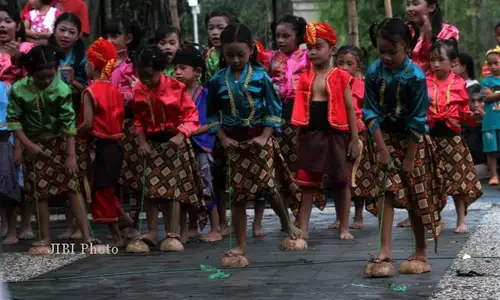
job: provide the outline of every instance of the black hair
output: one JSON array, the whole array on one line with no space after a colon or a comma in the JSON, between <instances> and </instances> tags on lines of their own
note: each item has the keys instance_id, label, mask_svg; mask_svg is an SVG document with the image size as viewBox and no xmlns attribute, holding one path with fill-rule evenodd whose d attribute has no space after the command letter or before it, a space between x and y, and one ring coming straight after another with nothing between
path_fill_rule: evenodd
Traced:
<instances>
[{"instance_id":1,"label":"black hair","mask_svg":"<svg viewBox=\"0 0 500 300\"><path fill-rule=\"evenodd\" d=\"M44 5L50 5L52 2L52 0L41 0L40 3Z\"/></svg>"},{"instance_id":2,"label":"black hair","mask_svg":"<svg viewBox=\"0 0 500 300\"><path fill-rule=\"evenodd\" d=\"M142 29L140 24L136 20L125 17L113 20L105 24L103 32L103 36L111 35L115 35L122 34L126 35L131 34L133 39L128 45L128 50L129 56L133 56L134 51L136 50L141 43Z\"/></svg>"},{"instance_id":3,"label":"black hair","mask_svg":"<svg viewBox=\"0 0 500 300\"><path fill-rule=\"evenodd\" d=\"M221 35L221 45L233 43L234 42L247 44L253 52L250 58L250 63L253 65L260 65L259 61L258 63L257 50L253 38L252 33L248 26L241 23L232 23L227 26L224 30ZM219 65L220 69L225 68L227 65L223 54L222 52Z\"/></svg>"},{"instance_id":4,"label":"black hair","mask_svg":"<svg viewBox=\"0 0 500 300\"><path fill-rule=\"evenodd\" d=\"M469 79L476 79L475 76L475 68L473 59L471 55L467 53L463 52L464 53L460 53L458 57L459 59L460 64L465 66Z\"/></svg>"},{"instance_id":5,"label":"black hair","mask_svg":"<svg viewBox=\"0 0 500 300\"><path fill-rule=\"evenodd\" d=\"M239 23L239 20L232 14L227 11L217 10L219 11L214 11L210 13L205 16L205 26L207 29L210 19L211 19L215 17L224 17L227 19L227 23L229 24L234 23Z\"/></svg>"},{"instance_id":6,"label":"black hair","mask_svg":"<svg viewBox=\"0 0 500 300\"><path fill-rule=\"evenodd\" d=\"M429 50L429 54L435 51L441 52L439 51L442 49L444 49L449 60L453 61L460 57L459 56L458 43L456 39L455 38L451 38L446 40L441 40L439 39L434 42L431 46Z\"/></svg>"},{"instance_id":7,"label":"black hair","mask_svg":"<svg viewBox=\"0 0 500 300\"><path fill-rule=\"evenodd\" d=\"M360 69L362 68L364 56L362 51L360 48L350 45L345 45L338 49L336 56L337 57L341 55L350 54L357 58L358 65Z\"/></svg>"},{"instance_id":8,"label":"black hair","mask_svg":"<svg viewBox=\"0 0 500 300\"><path fill-rule=\"evenodd\" d=\"M480 93L481 92L481 88L480 84L474 84L472 85L468 88L467 89L469 94L472 96L472 94L476 93Z\"/></svg>"},{"instance_id":9,"label":"black hair","mask_svg":"<svg viewBox=\"0 0 500 300\"><path fill-rule=\"evenodd\" d=\"M206 68L204 57L202 52L194 46L198 46L190 41L189 41L184 42L176 53L172 61L173 65L181 64L190 66L194 68L201 68L201 82L205 82Z\"/></svg>"},{"instance_id":10,"label":"black hair","mask_svg":"<svg viewBox=\"0 0 500 300\"><path fill-rule=\"evenodd\" d=\"M21 39L21 41L25 41L26 37L26 33L25 28L23 22L21 22L19 9L17 5L16 1L7 1L7 3L3 2L0 1L0 11L3 11L7 13L11 19L15 22L18 27L19 25L19 29L16 33L15 38L16 40Z\"/></svg>"},{"instance_id":11,"label":"black hair","mask_svg":"<svg viewBox=\"0 0 500 300\"><path fill-rule=\"evenodd\" d=\"M443 23L443 12L439 5L438 0L424 0L426 1L428 6L431 5L435 5L435 9L431 16L432 36L432 40L437 40L438 36L442 29Z\"/></svg>"},{"instance_id":12,"label":"black hair","mask_svg":"<svg viewBox=\"0 0 500 300\"><path fill-rule=\"evenodd\" d=\"M285 15L279 20L275 23L271 24L271 28L273 40L276 40L276 29L278 25L283 24L288 24L292 25L293 28L296 33L297 42L298 46L299 46L304 43L304 37L306 30L307 22L304 18L295 16L293 15Z\"/></svg>"},{"instance_id":13,"label":"black hair","mask_svg":"<svg viewBox=\"0 0 500 300\"><path fill-rule=\"evenodd\" d=\"M176 34L180 45L182 42L182 34L179 28L176 27L171 25L167 25L159 28L155 31L154 38L152 42L152 43L157 44L168 35L172 34Z\"/></svg>"},{"instance_id":14,"label":"black hair","mask_svg":"<svg viewBox=\"0 0 500 300\"><path fill-rule=\"evenodd\" d=\"M417 43L420 36L420 31L418 27L414 22L410 22L406 23L401 19L397 18L386 18L381 22L372 24L369 29L370 38L371 38L372 44L376 49L377 45L377 38L381 38L390 42L394 45L399 42L403 42L406 47L409 53L414 49Z\"/></svg>"},{"instance_id":15,"label":"black hair","mask_svg":"<svg viewBox=\"0 0 500 300\"><path fill-rule=\"evenodd\" d=\"M58 48L52 45L39 45L32 48L27 54L22 54L19 60L19 65L27 71L29 75L33 75L37 71L49 68L57 69L59 65L60 60L64 58L64 53Z\"/></svg>"},{"instance_id":16,"label":"black hair","mask_svg":"<svg viewBox=\"0 0 500 300\"><path fill-rule=\"evenodd\" d=\"M54 46L59 47L56 40L55 35L58 26L61 22L66 21L73 23L77 28L79 35L82 31L82 24L80 18L76 15L72 13L66 12L59 16L56 20L54 24L54 33L50 37L48 43L49 44ZM73 68L76 72L85 56L86 50L82 39L80 37L76 42L73 47L74 55L74 63ZM82 71L85 72L85 70Z\"/></svg>"},{"instance_id":17,"label":"black hair","mask_svg":"<svg viewBox=\"0 0 500 300\"><path fill-rule=\"evenodd\" d=\"M495 26L495 30L498 30L496 29L500 28L500 20Z\"/></svg>"},{"instance_id":18,"label":"black hair","mask_svg":"<svg viewBox=\"0 0 500 300\"><path fill-rule=\"evenodd\" d=\"M134 60L134 64L136 68L146 68L151 67L155 71L162 71L166 68L168 63L166 55L161 51L157 45L146 45L139 47L136 52Z\"/></svg>"}]
</instances>

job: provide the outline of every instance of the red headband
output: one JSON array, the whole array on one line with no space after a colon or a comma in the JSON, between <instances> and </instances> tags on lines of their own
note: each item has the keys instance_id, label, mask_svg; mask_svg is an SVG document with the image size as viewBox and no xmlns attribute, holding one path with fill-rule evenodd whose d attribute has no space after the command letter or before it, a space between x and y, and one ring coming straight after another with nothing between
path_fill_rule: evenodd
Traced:
<instances>
[{"instance_id":1,"label":"red headband","mask_svg":"<svg viewBox=\"0 0 500 300\"><path fill-rule=\"evenodd\" d=\"M335 32L331 26L325 23L321 22L313 22L315 23L310 23L306 25L305 42L311 45L315 45L318 38L324 39L332 45L335 45L337 41L337 37Z\"/></svg>"},{"instance_id":2,"label":"red headband","mask_svg":"<svg viewBox=\"0 0 500 300\"><path fill-rule=\"evenodd\" d=\"M101 37L93 43L89 48L87 52L87 60L94 65L96 69L101 71L101 78L110 77L116 66L117 55L117 51L112 43Z\"/></svg>"}]
</instances>

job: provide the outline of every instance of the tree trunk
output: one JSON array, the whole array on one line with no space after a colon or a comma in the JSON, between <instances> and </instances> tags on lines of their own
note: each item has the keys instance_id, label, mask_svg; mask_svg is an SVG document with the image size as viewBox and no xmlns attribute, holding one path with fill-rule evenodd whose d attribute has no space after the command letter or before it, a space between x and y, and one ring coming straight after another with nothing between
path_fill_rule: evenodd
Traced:
<instances>
[{"instance_id":1,"label":"tree trunk","mask_svg":"<svg viewBox=\"0 0 500 300\"><path fill-rule=\"evenodd\" d=\"M104 2L105 8L104 6L105 14L105 20L108 21L112 20L113 16L113 11L112 0L104 0Z\"/></svg>"},{"instance_id":2,"label":"tree trunk","mask_svg":"<svg viewBox=\"0 0 500 300\"><path fill-rule=\"evenodd\" d=\"M348 43L356 47L359 47L359 31L357 18L356 1L357 0L347 0L348 18Z\"/></svg>"},{"instance_id":3,"label":"tree trunk","mask_svg":"<svg viewBox=\"0 0 500 300\"><path fill-rule=\"evenodd\" d=\"M386 16L388 18L392 18L393 14L392 13L392 5L391 0L384 0L384 4Z\"/></svg>"},{"instance_id":4,"label":"tree trunk","mask_svg":"<svg viewBox=\"0 0 500 300\"><path fill-rule=\"evenodd\" d=\"M180 22L178 12L177 4L177 0L170 0L168 1L169 5L169 8L171 16L172 24L172 25L178 27L176 28L180 28Z\"/></svg>"}]
</instances>

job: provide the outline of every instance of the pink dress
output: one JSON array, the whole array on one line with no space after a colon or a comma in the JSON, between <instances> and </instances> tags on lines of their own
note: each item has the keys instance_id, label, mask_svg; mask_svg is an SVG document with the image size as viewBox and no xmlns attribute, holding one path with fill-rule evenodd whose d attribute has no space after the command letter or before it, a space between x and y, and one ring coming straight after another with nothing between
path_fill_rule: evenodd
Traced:
<instances>
[{"instance_id":1,"label":"pink dress","mask_svg":"<svg viewBox=\"0 0 500 300\"><path fill-rule=\"evenodd\" d=\"M133 94L131 85L129 79L134 75L134 71L132 62L128 58L122 62L113 72L111 76L111 82L124 94L125 100L127 105L132 102L133 98Z\"/></svg>"},{"instance_id":2,"label":"pink dress","mask_svg":"<svg viewBox=\"0 0 500 300\"><path fill-rule=\"evenodd\" d=\"M41 33L52 33L54 28L54 24L57 18L63 13L56 8L50 7L48 11L42 15L38 9L33 9L23 16L23 18L30 21L30 30Z\"/></svg>"},{"instance_id":3,"label":"pink dress","mask_svg":"<svg viewBox=\"0 0 500 300\"><path fill-rule=\"evenodd\" d=\"M11 55L4 53L0 53L0 81L13 85L17 80L27 75L25 71L12 64ZM25 42L26 43L21 43L20 48L20 53L26 53L30 51L35 45L31 43Z\"/></svg>"},{"instance_id":4,"label":"pink dress","mask_svg":"<svg viewBox=\"0 0 500 300\"><path fill-rule=\"evenodd\" d=\"M430 72L430 64L429 51L433 42L424 41L422 36L420 36L418 42L413 50L411 58L413 62L414 62L426 73ZM452 38L459 39L459 30L455 26L443 23L442 28L437 37L439 39L444 40Z\"/></svg>"},{"instance_id":5,"label":"pink dress","mask_svg":"<svg viewBox=\"0 0 500 300\"><path fill-rule=\"evenodd\" d=\"M269 74L278 90L279 98L285 103L287 103L295 98L295 92L298 81L302 73L309 69L310 65L309 61L307 59L307 50L299 48L289 56L279 50L275 51L269 51L268 54L270 57L270 67Z\"/></svg>"}]
</instances>

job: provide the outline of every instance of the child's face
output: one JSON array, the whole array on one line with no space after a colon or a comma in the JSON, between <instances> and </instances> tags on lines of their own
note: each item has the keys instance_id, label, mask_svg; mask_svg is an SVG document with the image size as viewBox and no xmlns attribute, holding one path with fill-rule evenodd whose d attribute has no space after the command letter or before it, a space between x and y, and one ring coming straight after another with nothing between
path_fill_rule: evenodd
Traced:
<instances>
[{"instance_id":1,"label":"child's face","mask_svg":"<svg viewBox=\"0 0 500 300\"><path fill-rule=\"evenodd\" d=\"M400 41L394 44L390 41L381 38L377 38L377 49L379 58L384 64L387 68L391 70L395 70L402 65L406 56L405 46Z\"/></svg>"},{"instance_id":2,"label":"child's face","mask_svg":"<svg viewBox=\"0 0 500 300\"><path fill-rule=\"evenodd\" d=\"M451 69L451 62L444 49L442 47L441 49L437 49L431 53L430 54L430 58L431 68L432 70L436 75L439 79L444 79L450 73Z\"/></svg>"},{"instance_id":3,"label":"child's face","mask_svg":"<svg viewBox=\"0 0 500 300\"><path fill-rule=\"evenodd\" d=\"M29 2L33 9L39 9L41 6L42 5L40 0L29 0Z\"/></svg>"},{"instance_id":4,"label":"child's face","mask_svg":"<svg viewBox=\"0 0 500 300\"><path fill-rule=\"evenodd\" d=\"M337 55L336 61L336 65L338 68L343 70L347 72L352 76L356 77L359 76L360 70L360 69L357 58L352 54L350 53L346 53L341 55Z\"/></svg>"},{"instance_id":5,"label":"child's face","mask_svg":"<svg viewBox=\"0 0 500 300\"><path fill-rule=\"evenodd\" d=\"M321 67L327 65L325 64L330 64L331 57L335 54L336 50L335 46L330 45L327 41L321 38L317 38L316 44L312 45L308 44L307 47L307 54L308 58L311 62L311 63L317 67Z\"/></svg>"},{"instance_id":6,"label":"child's face","mask_svg":"<svg viewBox=\"0 0 500 300\"><path fill-rule=\"evenodd\" d=\"M108 34L106 35L106 39L112 43L115 47L117 51L118 52L122 52L127 50L128 45L132 40L132 35L130 34L119 33L117 34Z\"/></svg>"},{"instance_id":7,"label":"child's face","mask_svg":"<svg viewBox=\"0 0 500 300\"><path fill-rule=\"evenodd\" d=\"M498 45L500 45L500 26L495 29L495 34L496 40Z\"/></svg>"},{"instance_id":8,"label":"child's face","mask_svg":"<svg viewBox=\"0 0 500 300\"><path fill-rule=\"evenodd\" d=\"M250 49L249 45L245 43L239 42L234 42L223 45L223 54L226 61L233 71L239 71L243 70L245 66L248 62L252 53L252 49Z\"/></svg>"},{"instance_id":9,"label":"child's face","mask_svg":"<svg viewBox=\"0 0 500 300\"><path fill-rule=\"evenodd\" d=\"M221 47L221 42L220 37L223 30L228 26L228 22L227 18L222 16L217 16L219 17L214 17L209 20L207 28L209 40L212 45L217 48Z\"/></svg>"},{"instance_id":10,"label":"child's face","mask_svg":"<svg viewBox=\"0 0 500 300\"><path fill-rule=\"evenodd\" d=\"M492 53L491 54L487 56L487 60L488 66L491 72L496 76L500 76L500 54Z\"/></svg>"},{"instance_id":11,"label":"child's face","mask_svg":"<svg viewBox=\"0 0 500 300\"><path fill-rule=\"evenodd\" d=\"M19 27L19 26L9 15L6 11L0 11L0 42L2 43L6 43L11 41L15 39L16 32L18 31Z\"/></svg>"},{"instance_id":12,"label":"child's face","mask_svg":"<svg viewBox=\"0 0 500 300\"><path fill-rule=\"evenodd\" d=\"M473 93L472 96L471 103L471 107L473 111L480 110L478 109L484 110L484 101L480 101L480 93Z\"/></svg>"},{"instance_id":13,"label":"child's face","mask_svg":"<svg viewBox=\"0 0 500 300\"><path fill-rule=\"evenodd\" d=\"M54 68L47 68L45 69L39 70L32 74L32 77L35 84L39 89L43 90L47 88L51 85L54 80L57 73L57 70Z\"/></svg>"},{"instance_id":14,"label":"child's face","mask_svg":"<svg viewBox=\"0 0 500 300\"><path fill-rule=\"evenodd\" d=\"M428 16L433 13L437 6L433 5L428 5L427 1L425 0L407 0L406 8L406 12L409 19L414 22L418 24L423 24L423 18L424 16Z\"/></svg>"},{"instance_id":15,"label":"child's face","mask_svg":"<svg viewBox=\"0 0 500 300\"><path fill-rule=\"evenodd\" d=\"M453 67L452 69L454 73L462 77L466 77L464 76L468 74L467 73L466 66L461 64L458 60L457 62Z\"/></svg>"},{"instance_id":16,"label":"child's face","mask_svg":"<svg viewBox=\"0 0 500 300\"><path fill-rule=\"evenodd\" d=\"M55 29L54 34L56 41L60 48L64 49L68 49L72 48L80 37L80 33L77 27L73 22L67 21L61 21Z\"/></svg>"},{"instance_id":17,"label":"child's face","mask_svg":"<svg viewBox=\"0 0 500 300\"><path fill-rule=\"evenodd\" d=\"M197 79L199 76L201 71L200 68L195 68L192 66L185 65L181 64L179 64L175 66L175 78L183 83L188 86L197 81Z\"/></svg>"},{"instance_id":18,"label":"child's face","mask_svg":"<svg viewBox=\"0 0 500 300\"><path fill-rule=\"evenodd\" d=\"M150 88L154 88L158 86L162 72L154 70L152 67L141 67L137 69L139 77L139 78L141 82Z\"/></svg>"},{"instance_id":19,"label":"child's face","mask_svg":"<svg viewBox=\"0 0 500 300\"><path fill-rule=\"evenodd\" d=\"M178 50L180 48L180 44L178 35L175 33L171 33L166 35L163 39L159 41L157 45L162 52L166 54L168 63L172 63L171 62L175 54Z\"/></svg>"},{"instance_id":20,"label":"child's face","mask_svg":"<svg viewBox=\"0 0 500 300\"><path fill-rule=\"evenodd\" d=\"M297 49L298 45L297 34L294 29L292 25L288 23L280 23L276 28L276 42L279 49L283 52L287 54L291 54Z\"/></svg>"}]
</instances>

